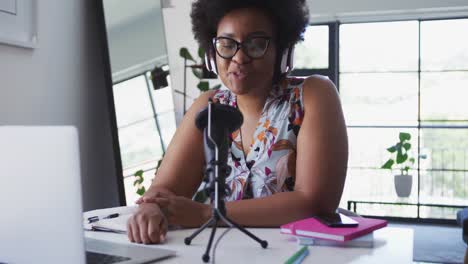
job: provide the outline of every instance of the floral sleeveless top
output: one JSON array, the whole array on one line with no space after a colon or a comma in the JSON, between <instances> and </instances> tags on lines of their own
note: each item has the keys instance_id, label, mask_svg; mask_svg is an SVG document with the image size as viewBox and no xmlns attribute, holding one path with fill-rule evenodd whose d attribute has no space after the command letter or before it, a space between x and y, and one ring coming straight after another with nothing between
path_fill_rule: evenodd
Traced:
<instances>
[{"instance_id":1,"label":"floral sleeveless top","mask_svg":"<svg viewBox=\"0 0 468 264\"><path fill-rule=\"evenodd\" d=\"M228 155L228 164L232 169L225 183L230 187L231 193L226 196L226 201L231 201L268 196L274 193L293 190L295 182L296 152L297 136L304 117L303 104L303 79L289 77L273 87L266 101L251 141L249 153L244 153L240 129L230 135L231 143ZM213 101L237 107L236 95L224 87L217 90L213 96Z\"/></svg>"}]
</instances>

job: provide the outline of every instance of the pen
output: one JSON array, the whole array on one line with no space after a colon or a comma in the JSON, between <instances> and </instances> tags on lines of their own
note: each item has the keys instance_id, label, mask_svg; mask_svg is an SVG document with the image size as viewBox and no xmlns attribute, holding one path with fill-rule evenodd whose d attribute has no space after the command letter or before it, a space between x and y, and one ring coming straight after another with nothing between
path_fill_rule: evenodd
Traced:
<instances>
[{"instance_id":1,"label":"pen","mask_svg":"<svg viewBox=\"0 0 468 264\"><path fill-rule=\"evenodd\" d=\"M308 254L308 248L307 246L303 246L303 247L291 256L285 263L285 264L289 264L300 263L295 261L302 261L302 259L306 256L302 256Z\"/></svg>"},{"instance_id":2,"label":"pen","mask_svg":"<svg viewBox=\"0 0 468 264\"><path fill-rule=\"evenodd\" d=\"M123 234L127 233L125 231L113 229L102 227L93 226L91 229L91 231L98 231L107 232Z\"/></svg>"},{"instance_id":3,"label":"pen","mask_svg":"<svg viewBox=\"0 0 468 264\"><path fill-rule=\"evenodd\" d=\"M91 223L96 222L103 219L108 219L115 218L119 216L119 213L113 213L115 214L111 214L103 217L96 216L90 217L88 219L88 223Z\"/></svg>"},{"instance_id":4,"label":"pen","mask_svg":"<svg viewBox=\"0 0 468 264\"><path fill-rule=\"evenodd\" d=\"M306 250L295 260L293 264L301 264L305 257L309 254L309 250L308 249Z\"/></svg>"}]
</instances>

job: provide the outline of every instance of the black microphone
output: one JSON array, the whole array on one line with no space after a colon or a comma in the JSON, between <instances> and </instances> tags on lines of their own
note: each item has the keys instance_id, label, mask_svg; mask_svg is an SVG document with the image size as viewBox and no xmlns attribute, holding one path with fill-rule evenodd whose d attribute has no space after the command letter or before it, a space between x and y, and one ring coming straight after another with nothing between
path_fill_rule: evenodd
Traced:
<instances>
[{"instance_id":1,"label":"black microphone","mask_svg":"<svg viewBox=\"0 0 468 264\"><path fill-rule=\"evenodd\" d=\"M229 134L233 132L239 128L243 122L243 118L242 114L238 109L231 106L218 103L213 103L212 99L209 99L209 105L197 114L196 119L196 124L197 128L203 131L204 143L204 148L207 165L215 159L215 143L218 149L218 163L226 163L227 159L227 153L229 146L229 142L228 138ZM209 117L211 117L211 122L208 121ZM208 127L209 124L212 127Z\"/></svg>"},{"instance_id":2,"label":"black microphone","mask_svg":"<svg viewBox=\"0 0 468 264\"><path fill-rule=\"evenodd\" d=\"M227 215L224 197L231 192L225 182L226 176L230 174L231 168L227 165L227 161L229 145L229 134L240 128L243 121L243 117L240 111L236 108L218 103L215 103L209 98L208 107L198 113L195 121L197 128L203 131L204 148L206 165L205 172L205 179L209 177L208 187L205 186L205 191L211 199L212 209L212 217L196 231L191 236L186 237L184 241L186 245L190 244L193 238L197 236L202 230L211 225L212 231L206 251L202 258L204 262L208 262L210 249L216 229L220 220L232 227L235 227L259 243L265 249L268 245L268 241L260 239L243 227L229 219Z\"/></svg>"}]
</instances>

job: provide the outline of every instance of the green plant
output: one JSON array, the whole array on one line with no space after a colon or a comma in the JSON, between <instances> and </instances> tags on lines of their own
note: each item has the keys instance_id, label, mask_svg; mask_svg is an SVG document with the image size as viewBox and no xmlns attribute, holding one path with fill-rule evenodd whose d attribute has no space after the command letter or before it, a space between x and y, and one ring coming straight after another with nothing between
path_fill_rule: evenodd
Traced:
<instances>
[{"instance_id":1,"label":"green plant","mask_svg":"<svg viewBox=\"0 0 468 264\"><path fill-rule=\"evenodd\" d=\"M144 171L142 170L138 170L134 175L136 178L133 184L134 187L135 185L137 189L136 193L141 196L147 191L143 185L144 178L143 175Z\"/></svg>"},{"instance_id":2,"label":"green plant","mask_svg":"<svg viewBox=\"0 0 468 264\"><path fill-rule=\"evenodd\" d=\"M182 47L179 51L179 55L186 60L195 64L189 65L185 65L185 67L190 67L194 75L199 79L199 83L197 84L197 88L201 91L206 91L212 89L217 89L221 87L220 83L211 87L209 83L206 79L211 79L216 78L216 75L208 71L205 66L205 60L204 62L205 53L204 49L200 47L197 53L201 62L197 62L190 53L186 47Z\"/></svg>"},{"instance_id":3,"label":"green plant","mask_svg":"<svg viewBox=\"0 0 468 264\"><path fill-rule=\"evenodd\" d=\"M146 192L146 188L143 186L144 178L144 172L143 170L139 170L134 173L134 175L135 179L133 185L137 188L136 193L141 196ZM201 188L203 189L197 191L193 198L193 200L201 203L205 203L207 201L208 197L205 192L205 188ZM164 155L163 156L159 161L156 167L156 171L158 170L162 162Z\"/></svg>"},{"instance_id":4,"label":"green plant","mask_svg":"<svg viewBox=\"0 0 468 264\"><path fill-rule=\"evenodd\" d=\"M146 188L143 185L144 179L144 175L143 177L144 172L143 170L139 170L134 173L134 176L136 179L135 178L133 185L134 186L137 188L136 193L141 196L146 192ZM156 171L158 170L160 166L162 161L162 156L158 163L156 167Z\"/></svg>"},{"instance_id":5,"label":"green plant","mask_svg":"<svg viewBox=\"0 0 468 264\"><path fill-rule=\"evenodd\" d=\"M386 161L384 165L382 165L381 169L387 169L392 170L395 164L399 170L400 169L402 175L406 174L407 176L409 170L415 162L415 158L409 156L409 152L411 148L411 144L409 143L411 136L409 133L401 132L399 134L399 141L394 145L386 149L390 153L392 157Z\"/></svg>"}]
</instances>

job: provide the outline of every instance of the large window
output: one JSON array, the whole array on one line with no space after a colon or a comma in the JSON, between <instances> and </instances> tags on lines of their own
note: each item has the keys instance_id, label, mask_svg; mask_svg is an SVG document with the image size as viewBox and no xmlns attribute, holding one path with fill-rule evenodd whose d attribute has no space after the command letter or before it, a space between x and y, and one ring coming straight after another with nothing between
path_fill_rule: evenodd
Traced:
<instances>
[{"instance_id":1,"label":"large window","mask_svg":"<svg viewBox=\"0 0 468 264\"><path fill-rule=\"evenodd\" d=\"M322 52L324 48L316 48L328 42L328 58L333 57L330 53L336 53L338 63L337 82L347 123L350 148L347 181L341 206L346 208L348 200L357 201L357 210L360 214L414 218L443 219L454 219L457 206L468 206L468 126L468 108L464 102L468 96L468 36L464 33L468 27L468 19L408 21L342 24L336 27L327 25L311 26L307 29L304 42L296 51L296 58L305 56L305 60L299 61L300 72L310 73L333 72L331 67L321 62L324 55L308 54L311 49ZM409 173L413 175L412 193L408 198L399 198L395 191L393 176L397 171L384 170L380 168L389 157L386 148L397 142L399 132L407 132L411 134L412 155L417 158ZM339 34L331 34L331 30Z\"/></svg>"},{"instance_id":2,"label":"large window","mask_svg":"<svg viewBox=\"0 0 468 264\"><path fill-rule=\"evenodd\" d=\"M145 182L142 184L147 188L150 184L152 179L158 162L162 157L176 129L173 99L172 98L172 91L170 87L155 90L150 80L150 73L148 72L115 84L113 88L117 123L123 171L126 200L127 204L133 204L138 197L136 193L137 188L133 184L135 180L134 173L140 170L144 170Z\"/></svg>"}]
</instances>

